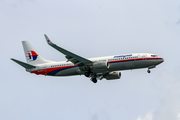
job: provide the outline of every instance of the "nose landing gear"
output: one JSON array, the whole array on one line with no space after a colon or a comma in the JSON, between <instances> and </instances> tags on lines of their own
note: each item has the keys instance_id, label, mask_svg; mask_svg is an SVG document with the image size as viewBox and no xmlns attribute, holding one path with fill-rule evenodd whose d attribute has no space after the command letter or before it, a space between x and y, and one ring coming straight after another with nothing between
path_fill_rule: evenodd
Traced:
<instances>
[{"instance_id":1,"label":"nose landing gear","mask_svg":"<svg viewBox=\"0 0 180 120\"><path fill-rule=\"evenodd\" d=\"M151 73L150 69L157 67L154 65L151 66L149 66L147 72L150 73Z\"/></svg>"}]
</instances>

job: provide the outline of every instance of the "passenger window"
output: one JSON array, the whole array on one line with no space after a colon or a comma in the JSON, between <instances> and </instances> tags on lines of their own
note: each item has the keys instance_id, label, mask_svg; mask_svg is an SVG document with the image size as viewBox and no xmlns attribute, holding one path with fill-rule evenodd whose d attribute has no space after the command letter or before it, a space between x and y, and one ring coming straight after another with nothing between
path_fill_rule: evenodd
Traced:
<instances>
[{"instance_id":1,"label":"passenger window","mask_svg":"<svg viewBox=\"0 0 180 120\"><path fill-rule=\"evenodd\" d=\"M159 57L156 55L151 55L151 57Z\"/></svg>"}]
</instances>

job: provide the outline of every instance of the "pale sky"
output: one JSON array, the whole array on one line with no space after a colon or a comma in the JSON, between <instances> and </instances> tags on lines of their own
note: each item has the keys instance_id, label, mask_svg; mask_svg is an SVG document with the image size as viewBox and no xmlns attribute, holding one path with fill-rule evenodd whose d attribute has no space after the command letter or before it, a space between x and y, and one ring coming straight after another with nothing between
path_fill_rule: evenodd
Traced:
<instances>
[{"instance_id":1,"label":"pale sky","mask_svg":"<svg viewBox=\"0 0 180 120\"><path fill-rule=\"evenodd\" d=\"M180 64L179 60L180 28L180 0L160 0L156 1L152 0L91 0L87 1L81 0L62 0L0 0L0 31L1 45L0 50L2 55L0 64L1 68L0 71L1 75L0 84L0 120L180 120ZM110 81L104 80L100 81L96 84L92 83L89 79L83 76L63 77L58 77L38 76L34 74L27 73L22 67L10 60L10 57L26 62L21 41L25 40L29 41L32 45L45 59L57 61L62 61L66 60L64 55L47 45L43 34L47 34L50 39L58 45L83 57L87 58L134 53L154 53L164 58L165 62L151 70L151 74L147 74L147 69L121 71L122 75L121 79Z\"/></svg>"}]
</instances>

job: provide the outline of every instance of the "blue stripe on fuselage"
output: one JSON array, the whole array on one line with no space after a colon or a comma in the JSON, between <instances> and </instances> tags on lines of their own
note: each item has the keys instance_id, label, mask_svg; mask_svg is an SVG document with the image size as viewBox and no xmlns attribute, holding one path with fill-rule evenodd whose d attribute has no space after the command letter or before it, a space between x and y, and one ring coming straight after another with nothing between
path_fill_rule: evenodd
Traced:
<instances>
[{"instance_id":1,"label":"blue stripe on fuselage","mask_svg":"<svg viewBox=\"0 0 180 120\"><path fill-rule=\"evenodd\" d=\"M52 71L48 73L47 74L47 75L54 76L59 72L63 70L64 70L68 69L73 68L78 66L71 66L73 67L62 68Z\"/></svg>"}]
</instances>

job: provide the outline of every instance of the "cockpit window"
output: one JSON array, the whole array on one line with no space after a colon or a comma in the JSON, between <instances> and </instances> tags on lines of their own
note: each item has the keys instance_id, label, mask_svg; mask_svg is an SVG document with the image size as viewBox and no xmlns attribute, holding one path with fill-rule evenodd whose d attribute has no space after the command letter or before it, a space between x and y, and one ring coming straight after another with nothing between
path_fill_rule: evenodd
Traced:
<instances>
[{"instance_id":1,"label":"cockpit window","mask_svg":"<svg viewBox=\"0 0 180 120\"><path fill-rule=\"evenodd\" d=\"M151 55L151 57L159 57L156 55Z\"/></svg>"}]
</instances>

